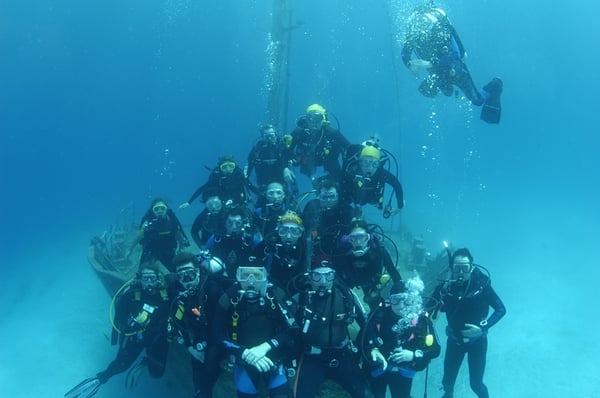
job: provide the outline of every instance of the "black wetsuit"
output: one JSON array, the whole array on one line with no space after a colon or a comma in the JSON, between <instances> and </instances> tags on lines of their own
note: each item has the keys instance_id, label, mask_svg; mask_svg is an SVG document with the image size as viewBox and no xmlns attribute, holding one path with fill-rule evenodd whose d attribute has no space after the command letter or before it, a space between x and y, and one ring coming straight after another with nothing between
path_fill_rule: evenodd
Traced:
<instances>
[{"instance_id":1,"label":"black wetsuit","mask_svg":"<svg viewBox=\"0 0 600 398\"><path fill-rule=\"evenodd\" d=\"M239 398L256 397L262 379L267 386L271 398L286 398L290 395L287 383L286 364L290 362L290 355L294 350L294 333L293 320L287 320L291 313L290 300L286 298L284 290L274 287L269 287L264 295L250 299L243 294L239 293L240 287L236 282L219 300L214 332L223 343L229 354L235 358L234 378ZM245 349L260 345L266 342L272 347L266 355L273 362L274 366L270 371L262 373L242 359L242 355Z\"/></svg>"},{"instance_id":2,"label":"black wetsuit","mask_svg":"<svg viewBox=\"0 0 600 398\"><path fill-rule=\"evenodd\" d=\"M251 150L248 156L248 163L247 174L249 178L254 170L256 174L256 182L259 190L264 190L269 183L276 182L286 186L283 175L283 170L287 167L291 157L290 151L286 147L284 143L279 140L275 143L265 140L260 140Z\"/></svg>"},{"instance_id":3,"label":"black wetsuit","mask_svg":"<svg viewBox=\"0 0 600 398\"><path fill-rule=\"evenodd\" d=\"M199 248L204 248L211 235L222 233L224 222L225 224L226 214L224 210L218 213L211 213L205 208L195 219L191 228L191 237Z\"/></svg>"},{"instance_id":4,"label":"black wetsuit","mask_svg":"<svg viewBox=\"0 0 600 398\"><path fill-rule=\"evenodd\" d=\"M107 369L97 374L97 376L101 383L105 383L109 378L128 369L138 357L145 348L147 357L141 362L148 367L150 375L155 378L161 377L165 370L169 343L167 337L167 321L169 314L170 300L166 289L155 289L152 293L142 290L140 285L136 283L128 287L116 298L115 309L115 324L119 329L119 349L116 359L110 363Z\"/></svg>"},{"instance_id":5,"label":"black wetsuit","mask_svg":"<svg viewBox=\"0 0 600 398\"><path fill-rule=\"evenodd\" d=\"M300 127L296 128L292 133L292 140L291 149L293 156L296 165L300 167L300 172L311 178L315 176L316 168L322 166L325 172L329 174L332 179L337 180L342 179L342 172L340 163L343 156L350 143L338 130L325 123L320 129L316 130Z\"/></svg>"},{"instance_id":6,"label":"black wetsuit","mask_svg":"<svg viewBox=\"0 0 600 398\"><path fill-rule=\"evenodd\" d=\"M189 294L182 294L175 300L171 310L171 318L172 326L178 329L186 347L202 348L205 356L202 362L191 356L192 376L195 394L193 398L212 398L212 390L219 376L221 367L221 361L226 357L221 344L215 340L211 329L214 323L216 304L223 291L217 280L208 277L205 283L201 282L198 289Z\"/></svg>"},{"instance_id":7,"label":"black wetsuit","mask_svg":"<svg viewBox=\"0 0 600 398\"><path fill-rule=\"evenodd\" d=\"M417 371L425 369L431 359L438 357L440 353L440 345L433 324L426 314L422 313L417 317L404 323L399 323L400 317L393 312L390 306L378 307L370 317L364 332L364 349L366 358L371 359L370 353L373 348L377 348L385 358L389 358L391 354L396 348L400 348L415 352L420 349L422 356L415 353L412 361L401 363L388 362L388 367L384 370L380 363L367 362L366 366L371 373L372 379L371 383L375 398L385 398L388 385L392 398L410 398L413 377Z\"/></svg>"},{"instance_id":8,"label":"black wetsuit","mask_svg":"<svg viewBox=\"0 0 600 398\"><path fill-rule=\"evenodd\" d=\"M292 295L299 292L302 287L302 277L307 270L308 263L305 237L300 237L295 245L283 244L280 237L275 233L266 236L265 257L263 261L269 274L269 279L275 284L285 290L288 295Z\"/></svg>"},{"instance_id":9,"label":"black wetsuit","mask_svg":"<svg viewBox=\"0 0 600 398\"><path fill-rule=\"evenodd\" d=\"M360 150L365 147L362 145L356 146L352 145L348 152L355 152L353 159L349 161L345 168L344 177L341 183L342 198L348 200L352 203L358 206L362 206L366 204L371 204L382 210L384 202L384 189L386 184L391 186L395 194L397 208L400 209L404 207L403 189L401 184L396 176L386 169L382 163L373 175L363 175L360 168L359 159Z\"/></svg>"},{"instance_id":10,"label":"black wetsuit","mask_svg":"<svg viewBox=\"0 0 600 398\"><path fill-rule=\"evenodd\" d=\"M445 397L449 398L453 396L454 386L459 369L465 355L468 355L470 383L472 389L478 397L485 398L489 397L487 388L483 382L483 377L486 363L487 343L487 331L505 315L506 309L502 301L492 287L489 277L485 275L476 267L472 272L469 280L461 284L440 285L434 291L432 298L440 302L440 310L446 313L448 324L446 331L448 337L444 363L444 374L442 383L446 394ZM483 332L482 336L476 339L464 339L461 332L467 323L480 326ZM495 310L488 319L489 307Z\"/></svg>"},{"instance_id":11,"label":"black wetsuit","mask_svg":"<svg viewBox=\"0 0 600 398\"><path fill-rule=\"evenodd\" d=\"M235 278L237 268L240 266L247 266L251 258L262 258L264 251L264 244L258 235L243 232L238 234L228 235L214 235L209 238L205 246L210 252L212 256L217 257L224 262L226 268L226 272L229 278Z\"/></svg>"},{"instance_id":12,"label":"black wetsuit","mask_svg":"<svg viewBox=\"0 0 600 398\"><path fill-rule=\"evenodd\" d=\"M307 292L300 295L299 308L296 319L301 331L300 336L303 352L300 358L295 386L295 398L315 398L324 380L328 378L334 380L350 393L353 398L373 398L364 373L359 366L359 358L354 345L348 336L348 327L356 320L360 325L364 325L365 320L362 308L355 297L349 289L340 284L334 283L331 293L321 296Z\"/></svg>"},{"instance_id":13,"label":"black wetsuit","mask_svg":"<svg viewBox=\"0 0 600 398\"><path fill-rule=\"evenodd\" d=\"M142 254L140 260L140 264L154 260L159 260L169 271L173 272L172 261L179 246L189 246L189 242L182 226L175 214L171 209L167 209L167 214L163 217L155 217L151 210L146 213L141 222L140 227L141 238L140 242L143 248Z\"/></svg>"},{"instance_id":14,"label":"black wetsuit","mask_svg":"<svg viewBox=\"0 0 600 398\"><path fill-rule=\"evenodd\" d=\"M265 203L260 207L256 208L254 212L254 223L263 237L277 231L276 230L278 223L279 217L286 213L289 208L286 203L276 206L269 205Z\"/></svg>"},{"instance_id":15,"label":"black wetsuit","mask_svg":"<svg viewBox=\"0 0 600 398\"><path fill-rule=\"evenodd\" d=\"M383 301L380 295L381 283L380 278L385 272L390 276L393 283L402 281L402 278L395 266L387 250L376 239L372 237L368 244L369 248L363 256L355 256L352 252L336 258L333 262L333 264L338 276L347 286L354 287L359 287L363 290L364 296L364 301L368 304L371 309L376 308L379 303Z\"/></svg>"},{"instance_id":16,"label":"black wetsuit","mask_svg":"<svg viewBox=\"0 0 600 398\"><path fill-rule=\"evenodd\" d=\"M236 166L232 173L224 173L217 166L211 173L207 182L196 190L188 200L187 203L191 203L203 194L206 190L214 191L216 195L220 198L227 207L233 207L245 204L248 198L248 192L254 192L256 189L249 184L241 168Z\"/></svg>"},{"instance_id":17,"label":"black wetsuit","mask_svg":"<svg viewBox=\"0 0 600 398\"><path fill-rule=\"evenodd\" d=\"M314 199L307 203L302 213L302 220L304 221L305 229L310 236L312 243L312 256L323 254L331 256L339 253L339 241L344 230L349 226L353 216L353 210L349 204L340 200L336 207L329 209L322 209L319 199Z\"/></svg>"},{"instance_id":18,"label":"black wetsuit","mask_svg":"<svg viewBox=\"0 0 600 398\"><path fill-rule=\"evenodd\" d=\"M453 84L458 86L472 103L478 106L483 104L484 98L473 82L467 66L463 61L465 54L465 49L455 29L450 23L446 15L436 9L425 8L412 15L402 53L402 61L408 68L413 52L420 59L431 62L432 66L428 70L429 75L425 79L419 88L420 93L428 97L433 97L440 91L449 97L454 94Z\"/></svg>"}]
</instances>

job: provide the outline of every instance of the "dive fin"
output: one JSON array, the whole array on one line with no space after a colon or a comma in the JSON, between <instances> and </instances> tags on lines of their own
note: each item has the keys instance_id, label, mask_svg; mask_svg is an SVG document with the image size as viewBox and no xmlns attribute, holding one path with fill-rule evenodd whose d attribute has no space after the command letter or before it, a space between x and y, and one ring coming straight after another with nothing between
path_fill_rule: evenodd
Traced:
<instances>
[{"instance_id":1,"label":"dive fin","mask_svg":"<svg viewBox=\"0 0 600 398\"><path fill-rule=\"evenodd\" d=\"M480 118L487 123L496 124L500 123L501 113L501 106L500 97L503 90L503 84L502 80L496 77L486 85L482 89L490 95L485 101L482 106Z\"/></svg>"},{"instance_id":2,"label":"dive fin","mask_svg":"<svg viewBox=\"0 0 600 398\"><path fill-rule=\"evenodd\" d=\"M94 396L100 387L101 384L99 379L96 377L92 377L87 379L86 379L69 391L63 396L66 398L88 398Z\"/></svg>"}]
</instances>

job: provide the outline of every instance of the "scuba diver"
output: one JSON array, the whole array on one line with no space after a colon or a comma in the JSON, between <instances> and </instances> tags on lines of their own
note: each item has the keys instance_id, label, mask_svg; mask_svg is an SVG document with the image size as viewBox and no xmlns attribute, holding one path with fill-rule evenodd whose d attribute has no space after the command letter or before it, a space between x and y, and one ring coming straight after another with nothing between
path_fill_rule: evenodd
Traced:
<instances>
[{"instance_id":1,"label":"scuba diver","mask_svg":"<svg viewBox=\"0 0 600 398\"><path fill-rule=\"evenodd\" d=\"M283 185L278 182L270 182L266 187L263 196L264 200L261 200L262 204L257 206L254 212L255 224L263 237L275 231L279 217L286 213L286 211L290 210L294 207L288 199Z\"/></svg>"},{"instance_id":2,"label":"scuba diver","mask_svg":"<svg viewBox=\"0 0 600 398\"><path fill-rule=\"evenodd\" d=\"M360 301L351 290L338 280L330 261L323 259L321 255L313 264L314 268L309 273L310 287L298 296L299 309L296 314L296 321L301 329L300 340L302 352L300 356L294 388L294 398L317 398L320 386L327 379L332 379L348 392L352 398L374 398L365 375L360 366L356 347L349 334L349 329L355 322L362 328L365 323L365 313Z\"/></svg>"},{"instance_id":3,"label":"scuba diver","mask_svg":"<svg viewBox=\"0 0 600 398\"><path fill-rule=\"evenodd\" d=\"M290 149L295 165L300 167L300 172L310 178L313 184L317 167L323 167L324 171L331 179L338 180L342 178L342 171L340 163L340 157L343 158L344 154L350 143L344 135L337 129L331 126L328 116L327 110L322 106L318 104L313 104L307 107L305 114L297 120L297 126L291 134L291 138Z\"/></svg>"},{"instance_id":4,"label":"scuba diver","mask_svg":"<svg viewBox=\"0 0 600 398\"><path fill-rule=\"evenodd\" d=\"M503 83L498 77L494 78L479 91L475 85L465 62L466 51L456 31L443 10L434 6L432 1L429 5L417 7L410 17L402 52L403 63L417 76L420 70L427 70L427 75L419 87L419 91L426 97L435 97L440 90L444 95L449 96L454 94L454 86L458 86L474 106L482 106L481 119L488 123L496 124L500 123L501 111L500 97L503 89Z\"/></svg>"},{"instance_id":5,"label":"scuba diver","mask_svg":"<svg viewBox=\"0 0 600 398\"><path fill-rule=\"evenodd\" d=\"M339 250L339 244L342 233L349 225L353 217L353 209L347 201L341 200L338 183L328 179L322 179L316 187L316 192L317 198L308 202L304 208L301 217L304 222L310 243L308 247L310 251L310 258L323 254L330 256L334 256L338 254Z\"/></svg>"},{"instance_id":6,"label":"scuba diver","mask_svg":"<svg viewBox=\"0 0 600 398\"><path fill-rule=\"evenodd\" d=\"M218 190L214 188L210 188L205 190L202 195L205 206L201 213L195 218L191 228L191 235L198 248L204 248L210 236L222 232L224 226L225 212L222 200L218 195Z\"/></svg>"},{"instance_id":7,"label":"scuba diver","mask_svg":"<svg viewBox=\"0 0 600 398\"><path fill-rule=\"evenodd\" d=\"M451 254L448 248L449 260L449 278L438 285L435 289L430 300L431 308L435 308L432 315L435 320L438 311L445 312L448 324L446 329L447 341L444 363L444 373L442 383L444 391L443 398L452 398L454 394L454 387L457 376L464 357L468 356L470 384L472 390L480 398L485 398L489 397L488 389L483 382L483 377L485 368L488 342L487 336L489 329L497 323L506 313L506 309L502 301L492 287L489 272L481 266L473 263L473 257L467 248L461 248ZM492 314L488 316L490 307L494 310Z\"/></svg>"},{"instance_id":8,"label":"scuba diver","mask_svg":"<svg viewBox=\"0 0 600 398\"><path fill-rule=\"evenodd\" d=\"M240 264L247 262L250 257L260 257L264 251L264 244L262 238L258 233L254 232L251 223L251 217L248 209L241 207L236 207L227 210L224 222L224 231L220 234L215 234L210 237L206 244L206 248L210 251L211 255L220 259L225 265L224 277L234 278L236 269Z\"/></svg>"},{"instance_id":9,"label":"scuba diver","mask_svg":"<svg viewBox=\"0 0 600 398\"><path fill-rule=\"evenodd\" d=\"M292 170L291 155L288 143L291 137L286 135L283 139L278 135L274 126L270 124L260 126L261 138L252 148L248 156L247 164L244 169L244 173L248 180L254 171L256 178L256 184L259 190L264 190L267 185L272 182L278 182L285 186L287 184L295 185L295 175ZM297 188L293 188L291 193L297 191Z\"/></svg>"},{"instance_id":10,"label":"scuba diver","mask_svg":"<svg viewBox=\"0 0 600 398\"><path fill-rule=\"evenodd\" d=\"M360 287L364 295L363 299L372 311L382 303L381 291L387 283L398 283L403 280L389 253L378 236L372 232L376 229L370 227L364 220L358 219L353 221L348 229L349 233L341 238L345 250L343 255L336 257L335 268L339 279L351 288Z\"/></svg>"},{"instance_id":11,"label":"scuba diver","mask_svg":"<svg viewBox=\"0 0 600 398\"><path fill-rule=\"evenodd\" d=\"M157 198L152 201L150 208L146 212L141 221L140 226L140 230L137 239L133 242L131 248L126 252L126 257L129 257L134 247L139 243L143 248L140 260L140 264L157 260L161 262L169 271L173 271L172 264L172 260L177 251L190 246L189 241L180 222L173 211L168 206L166 201L161 198Z\"/></svg>"},{"instance_id":12,"label":"scuba diver","mask_svg":"<svg viewBox=\"0 0 600 398\"><path fill-rule=\"evenodd\" d=\"M405 282L394 283L384 306L379 306L371 313L365 327L361 345L367 361L365 365L370 370L371 378L371 385L376 398L385 398L388 386L392 398L410 398L413 379L417 372L426 368L431 360L438 357L441 349L432 321L424 310L421 294L425 287L419 276L415 275Z\"/></svg>"},{"instance_id":13,"label":"scuba diver","mask_svg":"<svg viewBox=\"0 0 600 398\"><path fill-rule=\"evenodd\" d=\"M243 205L248 201L248 192L257 193L256 188L249 183L245 176L243 171L238 165L234 157L226 155L219 158L217 166L212 170L206 183L201 186L195 191L187 202L182 203L178 208L183 209L189 207L192 202L202 195L204 191L211 188L215 189L226 207L233 207Z\"/></svg>"},{"instance_id":14,"label":"scuba diver","mask_svg":"<svg viewBox=\"0 0 600 398\"><path fill-rule=\"evenodd\" d=\"M341 184L341 188L344 198L348 199L359 211L355 212L355 216L361 217L360 208L367 203L382 209L384 218L398 214L404 205L403 192L402 186L397 177L389 171L389 162L387 170L383 165L388 159L388 152L380 149L375 141L369 140L362 144L352 145L348 150L344 170L344 177ZM386 184L391 186L396 199L396 207L392 207L392 195L384 209L384 189Z\"/></svg>"},{"instance_id":15,"label":"scuba diver","mask_svg":"<svg viewBox=\"0 0 600 398\"><path fill-rule=\"evenodd\" d=\"M190 354L194 389L194 398L212 398L212 391L221 371L221 362L225 357L220 343L213 338L212 327L214 322L216 303L223 291L217 280L212 278L211 272L219 271L207 268L199 262L198 256L188 252L182 252L175 257L174 262L179 289L178 294L171 307L168 327L171 339L177 337L178 342L184 344Z\"/></svg>"},{"instance_id":16,"label":"scuba diver","mask_svg":"<svg viewBox=\"0 0 600 398\"><path fill-rule=\"evenodd\" d=\"M292 295L300 291L299 284L303 278L308 266L307 250L306 241L304 235L304 228L302 219L294 212L288 211L278 219L278 224L276 230L272 233L265 236L265 252L264 263L269 275L269 280L279 287L285 290L288 295Z\"/></svg>"},{"instance_id":17,"label":"scuba diver","mask_svg":"<svg viewBox=\"0 0 600 398\"><path fill-rule=\"evenodd\" d=\"M259 266L239 266L236 271L236 283L220 297L215 322L215 334L219 336L231 358L233 364L234 380L238 397L243 398L257 398L260 385L266 385L271 398L290 398L286 366L291 361L290 355L294 347L295 326L294 319L290 318L292 301L287 298L283 290L269 283L266 268Z\"/></svg>"},{"instance_id":18,"label":"scuba diver","mask_svg":"<svg viewBox=\"0 0 600 398\"><path fill-rule=\"evenodd\" d=\"M118 341L119 349L116 357L105 370L100 372L94 377L86 379L64 395L65 398L89 398L96 394L101 385L105 384L111 377L130 369L127 375L127 386L134 386L143 367L147 367L150 374L153 378L159 378L164 374L169 344L167 333L167 322L169 311L170 298L166 288L163 276L155 264L148 262L142 264L135 278L123 285L115 295L111 304L111 316L113 327L113 346ZM139 356L146 349L146 355L137 366L131 367Z\"/></svg>"}]
</instances>

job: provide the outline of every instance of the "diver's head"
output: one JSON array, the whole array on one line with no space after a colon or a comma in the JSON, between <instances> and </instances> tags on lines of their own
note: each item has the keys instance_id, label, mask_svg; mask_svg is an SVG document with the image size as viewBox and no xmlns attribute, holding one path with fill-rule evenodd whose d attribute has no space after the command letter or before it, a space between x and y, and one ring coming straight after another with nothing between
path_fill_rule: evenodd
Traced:
<instances>
[{"instance_id":1,"label":"diver's head","mask_svg":"<svg viewBox=\"0 0 600 398\"><path fill-rule=\"evenodd\" d=\"M236 281L238 282L240 289L240 293L243 299L250 301L255 301L265 296L268 285L267 276L267 271L265 267L242 266L237 268L236 273Z\"/></svg>"},{"instance_id":2,"label":"diver's head","mask_svg":"<svg viewBox=\"0 0 600 398\"><path fill-rule=\"evenodd\" d=\"M207 210L210 214L216 214L220 213L223 207L223 205L222 201L218 195L214 195L216 196L211 196L207 198L205 202L205 206Z\"/></svg>"},{"instance_id":3,"label":"diver's head","mask_svg":"<svg viewBox=\"0 0 600 398\"><path fill-rule=\"evenodd\" d=\"M137 277L139 281L143 291L148 294L155 294L162 285L162 276L158 268L154 262L145 262L140 265Z\"/></svg>"},{"instance_id":4,"label":"diver's head","mask_svg":"<svg viewBox=\"0 0 600 398\"><path fill-rule=\"evenodd\" d=\"M245 215L242 209L236 207L230 209L227 214L225 221L225 227L226 235L238 235L243 232L244 228L245 220Z\"/></svg>"},{"instance_id":5,"label":"diver's head","mask_svg":"<svg viewBox=\"0 0 600 398\"><path fill-rule=\"evenodd\" d=\"M352 254L357 257L365 255L369 249L369 243L371 236L369 232L367 223L363 220L354 220L351 225L351 230L349 234L345 237L352 247Z\"/></svg>"},{"instance_id":6,"label":"diver's head","mask_svg":"<svg viewBox=\"0 0 600 398\"><path fill-rule=\"evenodd\" d=\"M423 303L421 294L424 289L424 284L416 271L414 276L405 282L401 281L394 283L390 291L390 294L387 301L388 301L393 313L400 317L411 319L415 319L423 310Z\"/></svg>"},{"instance_id":7,"label":"diver's head","mask_svg":"<svg viewBox=\"0 0 600 398\"><path fill-rule=\"evenodd\" d=\"M291 246L296 245L299 239L302 235L304 231L303 222L301 218L295 213L290 210L283 215L279 217L278 222L277 231L283 244L287 246Z\"/></svg>"},{"instance_id":8,"label":"diver's head","mask_svg":"<svg viewBox=\"0 0 600 398\"><path fill-rule=\"evenodd\" d=\"M339 201L338 184L330 180L323 180L319 185L318 192L318 196L320 204L321 209L325 210L329 210L334 208L338 206Z\"/></svg>"},{"instance_id":9,"label":"diver's head","mask_svg":"<svg viewBox=\"0 0 600 398\"><path fill-rule=\"evenodd\" d=\"M318 296L323 297L331 293L336 274L335 270L331 266L331 262L318 256L313 263L313 269L308 274L312 289Z\"/></svg>"},{"instance_id":10,"label":"diver's head","mask_svg":"<svg viewBox=\"0 0 600 398\"><path fill-rule=\"evenodd\" d=\"M265 196L267 204L271 206L278 207L282 205L285 198L285 193L284 188L282 184L278 182L273 182L268 184L265 191Z\"/></svg>"},{"instance_id":11,"label":"diver's head","mask_svg":"<svg viewBox=\"0 0 600 398\"><path fill-rule=\"evenodd\" d=\"M322 106L318 104L313 104L308 106L305 113L305 117L308 128L312 130L319 130L322 128L323 124L327 122L327 113L326 109Z\"/></svg>"},{"instance_id":12,"label":"diver's head","mask_svg":"<svg viewBox=\"0 0 600 398\"><path fill-rule=\"evenodd\" d=\"M454 283L462 284L469 280L473 269L473 257L470 252L467 248L462 248L456 250L452 255L450 263L451 279Z\"/></svg>"},{"instance_id":13,"label":"diver's head","mask_svg":"<svg viewBox=\"0 0 600 398\"><path fill-rule=\"evenodd\" d=\"M217 187L207 187L207 189L203 190L202 195L202 200L205 204L205 207L208 212L212 214L218 213L222 210L223 206L222 201L220 197L219 190Z\"/></svg>"},{"instance_id":14,"label":"diver's head","mask_svg":"<svg viewBox=\"0 0 600 398\"><path fill-rule=\"evenodd\" d=\"M218 161L218 166L220 170L223 174L228 175L232 174L235 169L237 165L237 163L234 157L230 156L226 155L228 156L222 156Z\"/></svg>"},{"instance_id":15,"label":"diver's head","mask_svg":"<svg viewBox=\"0 0 600 398\"><path fill-rule=\"evenodd\" d=\"M157 198L152 201L151 208L152 212L156 218L163 218L166 216L168 208L167 204L165 200L160 198Z\"/></svg>"},{"instance_id":16,"label":"diver's head","mask_svg":"<svg viewBox=\"0 0 600 398\"><path fill-rule=\"evenodd\" d=\"M372 176L376 172L380 165L381 153L379 149L374 146L370 145L366 145L362 150L358 161L360 168L362 174L366 176Z\"/></svg>"},{"instance_id":17,"label":"diver's head","mask_svg":"<svg viewBox=\"0 0 600 398\"><path fill-rule=\"evenodd\" d=\"M173 264L178 281L183 288L184 291L189 294L194 294L200 283L200 276L199 261L197 256L189 252L180 252L173 258Z\"/></svg>"},{"instance_id":18,"label":"diver's head","mask_svg":"<svg viewBox=\"0 0 600 398\"><path fill-rule=\"evenodd\" d=\"M265 124L260 127L261 139L265 142L273 145L277 143L278 139L277 133L275 128L273 125L269 124Z\"/></svg>"}]
</instances>

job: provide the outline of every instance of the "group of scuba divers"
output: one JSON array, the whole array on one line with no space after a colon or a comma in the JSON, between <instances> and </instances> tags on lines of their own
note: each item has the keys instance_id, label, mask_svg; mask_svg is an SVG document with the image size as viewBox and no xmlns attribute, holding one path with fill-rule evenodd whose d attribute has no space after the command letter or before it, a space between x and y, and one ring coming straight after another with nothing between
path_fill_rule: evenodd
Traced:
<instances>
[{"instance_id":1,"label":"group of scuba divers","mask_svg":"<svg viewBox=\"0 0 600 398\"><path fill-rule=\"evenodd\" d=\"M385 218L398 214L404 205L402 187L393 171L394 157L373 139L352 145L331 122L325 107L313 103L297 121L297 127L288 135L281 136L271 124L260 126L260 138L250 151L246 167L241 168L232 156L222 156L206 181L179 209L185 209L199 198L205 205L189 231L200 253L192 253L187 235L174 212L164 199L155 199L141 220L139 235L130 248L129 257L138 243L142 246L138 273L116 293L109 310L120 349L114 361L103 371L87 379L65 394L67 398L91 398L110 377L128 370L128 383L133 382L145 367L155 379L164 375L169 347L173 341L185 346L190 355L194 398L212 397L214 386L224 369L232 369L236 391L239 398L251 398L267 392L271 398L316 398L325 379L332 379L354 398L385 398L388 390L392 398L410 398L413 377L440 354L440 345L432 320L443 311L448 321L442 385L445 398L453 397L456 377L466 354L468 361L471 387L478 397L489 397L483 378L486 360L488 330L504 316L506 309L491 285L487 269L474 263L469 249L447 250L449 266L430 296L424 296L425 285L417 273L404 281L389 250L396 247L378 225L365 221L361 207L371 205L381 209ZM455 83L477 104L494 108L499 121L499 92L495 97L468 89L472 82L462 61L455 61L453 73L442 73L448 60L438 55L424 84L431 90L447 91ZM417 21L448 21L442 10L430 8ZM309 177L313 190L300 195L294 170ZM448 51L463 49L452 27ZM422 52L425 45L412 41L404 56ZM384 203L384 186L392 187L388 202ZM426 65L422 60L406 61L407 66ZM495 112L487 108L484 120ZM318 170L324 175L314 178Z\"/></svg>"}]
</instances>

